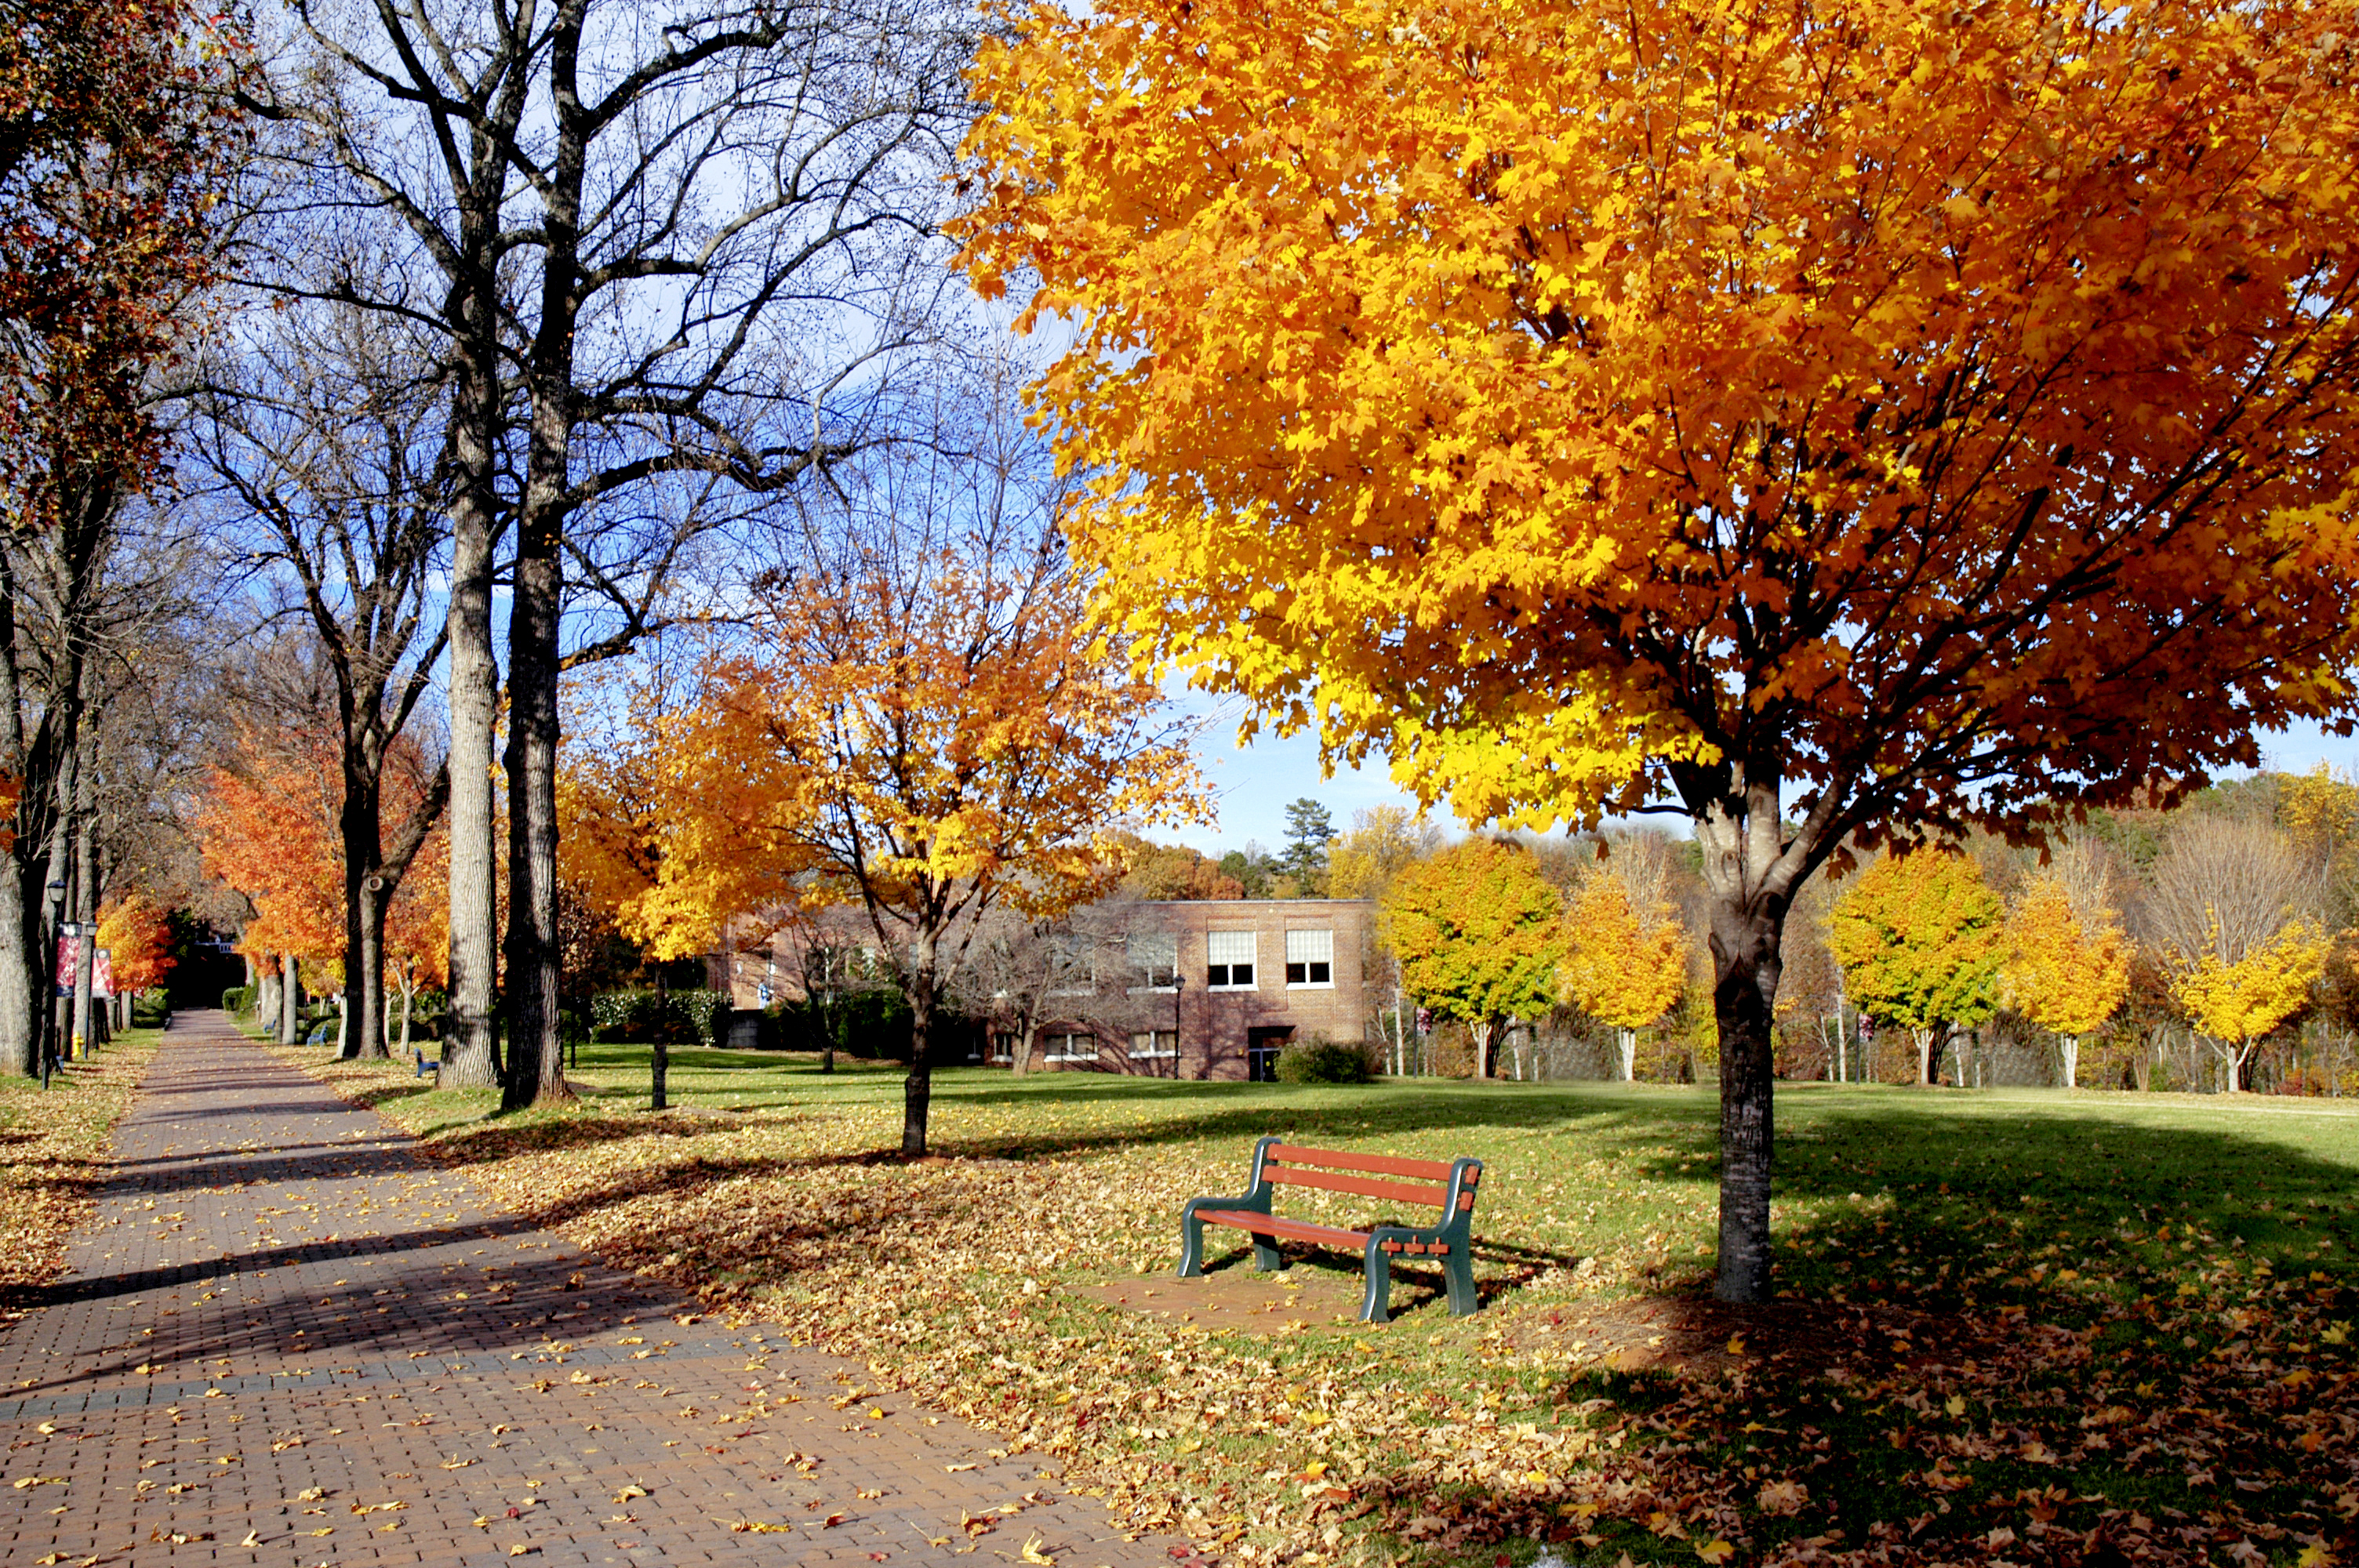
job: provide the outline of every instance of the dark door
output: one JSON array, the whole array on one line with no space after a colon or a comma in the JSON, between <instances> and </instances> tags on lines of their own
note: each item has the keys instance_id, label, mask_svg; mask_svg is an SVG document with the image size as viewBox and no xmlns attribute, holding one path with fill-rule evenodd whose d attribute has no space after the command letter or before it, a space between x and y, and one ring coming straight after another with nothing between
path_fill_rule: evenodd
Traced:
<instances>
[{"instance_id":1,"label":"dark door","mask_svg":"<svg viewBox=\"0 0 2359 1568\"><path fill-rule=\"evenodd\" d=\"M1247 1062L1249 1081L1261 1082L1276 1081L1275 1067L1279 1052L1288 1042L1293 1031L1291 1026L1253 1027L1247 1031Z\"/></svg>"}]
</instances>

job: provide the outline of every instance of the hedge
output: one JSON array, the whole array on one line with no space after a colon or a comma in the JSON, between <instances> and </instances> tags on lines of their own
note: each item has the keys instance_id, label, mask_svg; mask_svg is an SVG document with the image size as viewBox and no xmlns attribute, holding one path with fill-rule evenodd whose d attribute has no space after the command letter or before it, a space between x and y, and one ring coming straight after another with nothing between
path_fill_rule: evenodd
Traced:
<instances>
[{"instance_id":1,"label":"hedge","mask_svg":"<svg viewBox=\"0 0 2359 1568\"><path fill-rule=\"evenodd\" d=\"M234 1015L254 1011L258 988L249 984L226 989L222 997L223 1011Z\"/></svg>"}]
</instances>

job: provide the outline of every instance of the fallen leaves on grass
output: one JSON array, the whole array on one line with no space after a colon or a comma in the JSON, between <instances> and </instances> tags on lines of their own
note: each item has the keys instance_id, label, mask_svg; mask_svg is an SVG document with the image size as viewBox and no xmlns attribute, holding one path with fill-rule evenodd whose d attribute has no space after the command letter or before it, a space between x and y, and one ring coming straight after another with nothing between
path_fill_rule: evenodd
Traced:
<instances>
[{"instance_id":1,"label":"fallen leaves on grass","mask_svg":"<svg viewBox=\"0 0 2359 1568\"><path fill-rule=\"evenodd\" d=\"M62 1271L65 1244L89 1207L92 1192L105 1172L112 1130L127 1108L138 1079L156 1049L157 1033L144 1030L125 1035L94 1058L63 1064L46 1093L36 1080L0 1077L0 1128L9 1134L7 1158L0 1162L0 1305L15 1305L35 1286L49 1282ZM161 1368L142 1363L143 1374Z\"/></svg>"}]
</instances>

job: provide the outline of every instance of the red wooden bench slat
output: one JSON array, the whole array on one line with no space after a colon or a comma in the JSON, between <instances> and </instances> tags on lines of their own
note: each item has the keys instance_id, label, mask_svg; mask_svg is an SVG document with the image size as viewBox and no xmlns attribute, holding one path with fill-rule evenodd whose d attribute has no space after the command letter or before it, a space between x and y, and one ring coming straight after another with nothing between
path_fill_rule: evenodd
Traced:
<instances>
[{"instance_id":1,"label":"red wooden bench slat","mask_svg":"<svg viewBox=\"0 0 2359 1568\"><path fill-rule=\"evenodd\" d=\"M1448 1192L1445 1186L1428 1186L1359 1176L1307 1170L1291 1166L1265 1166L1264 1175L1271 1183L1336 1191L1440 1209L1444 1206Z\"/></svg>"},{"instance_id":2,"label":"red wooden bench slat","mask_svg":"<svg viewBox=\"0 0 2359 1568\"><path fill-rule=\"evenodd\" d=\"M1357 1232L1296 1220L1262 1215L1255 1211L1222 1210L1197 1210L1197 1217L1204 1221L1226 1225L1254 1232L1351 1249L1364 1248L1368 1238L1367 1233Z\"/></svg>"},{"instance_id":3,"label":"red wooden bench slat","mask_svg":"<svg viewBox=\"0 0 2359 1568\"><path fill-rule=\"evenodd\" d=\"M1377 1174L1419 1178L1438 1183L1447 1183L1452 1165L1448 1162L1437 1162L1277 1144L1269 1149L1269 1158L1288 1163L1301 1163Z\"/></svg>"}]
</instances>

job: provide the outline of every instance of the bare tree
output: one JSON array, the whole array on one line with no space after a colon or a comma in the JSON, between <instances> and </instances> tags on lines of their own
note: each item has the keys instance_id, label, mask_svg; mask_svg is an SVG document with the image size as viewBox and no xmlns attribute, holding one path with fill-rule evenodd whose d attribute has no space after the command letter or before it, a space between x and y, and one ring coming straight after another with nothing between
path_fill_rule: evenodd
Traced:
<instances>
[{"instance_id":1,"label":"bare tree","mask_svg":"<svg viewBox=\"0 0 2359 1568\"><path fill-rule=\"evenodd\" d=\"M491 907L474 857L488 841L489 800L473 790L491 735L493 676L488 611L494 543L512 520L516 543L506 767L510 795L507 1103L567 1095L559 1064L555 781L568 561L601 597L617 583L582 542L644 512L647 489L696 474L757 492L795 485L866 438L879 412L878 366L933 329L947 279L933 227L969 105L962 77L973 24L963 9L922 0L648 5L634 0L456 0L348 8L295 0L297 28L258 110L308 133L295 154L354 211L412 237L417 265L408 292L365 291L365 304L427 320L448 340L451 377L453 914L453 1005L460 1032L485 1030L489 953L473 941ZM627 640L646 628L636 613L599 635Z\"/></svg>"},{"instance_id":2,"label":"bare tree","mask_svg":"<svg viewBox=\"0 0 2359 1568\"><path fill-rule=\"evenodd\" d=\"M449 765L438 756L386 836L387 770L428 694L449 633L428 613L450 500L439 448L447 394L436 345L412 323L340 301L308 301L272 314L266 333L216 362L201 397L191 439L211 472L234 538L256 546L247 555L290 593L331 676L342 778L340 814L345 920L344 1054L386 1055L386 913L449 796Z\"/></svg>"},{"instance_id":3,"label":"bare tree","mask_svg":"<svg viewBox=\"0 0 2359 1568\"><path fill-rule=\"evenodd\" d=\"M2281 834L2263 821L2190 809L2178 814L2168 829L2165 848L2152 869L2136 915L2136 935L2182 968L2194 968L2207 952L2227 966L2268 945L2290 921L2313 912L2321 891L2316 869L2304 863Z\"/></svg>"}]
</instances>

